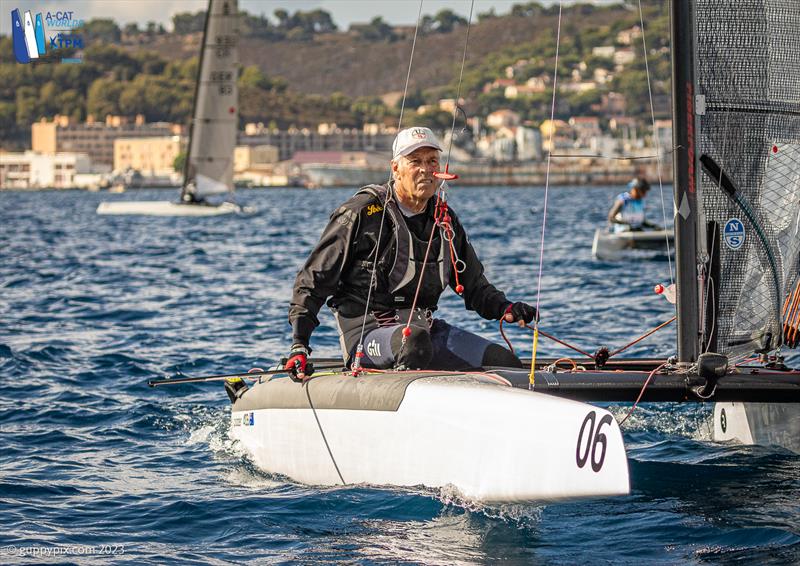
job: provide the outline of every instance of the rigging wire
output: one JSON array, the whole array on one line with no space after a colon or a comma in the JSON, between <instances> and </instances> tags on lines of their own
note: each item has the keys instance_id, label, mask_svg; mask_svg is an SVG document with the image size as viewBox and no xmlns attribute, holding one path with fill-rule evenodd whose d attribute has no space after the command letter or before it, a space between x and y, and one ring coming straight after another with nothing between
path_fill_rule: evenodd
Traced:
<instances>
[{"instance_id":1,"label":"rigging wire","mask_svg":"<svg viewBox=\"0 0 800 566\"><path fill-rule=\"evenodd\" d=\"M551 154L551 158L560 158L575 159L576 157L585 158L592 158L610 160L626 161L647 160L656 160L660 161L659 157L673 154L679 148L676 147L667 152L649 155L639 156L613 156L601 154L582 154L578 155L572 154Z\"/></svg>"},{"instance_id":2,"label":"rigging wire","mask_svg":"<svg viewBox=\"0 0 800 566\"><path fill-rule=\"evenodd\" d=\"M441 237L447 240L449 246L454 275L457 283L456 292L460 294L458 287L464 288L458 283L458 262L462 260L456 258L453 241L454 237L448 214L446 195L447 180L443 180L436 192L436 200L434 224L431 230L422 264L422 271L419 278L409 313L409 317L403 330L403 337L400 347L404 347L407 338L411 332L410 328L424 277L433 238L437 228L441 230ZM445 174L449 174L449 164L457 116L459 109L459 102L470 32L475 0L471 0L470 9L467 26L457 89L445 166Z\"/></svg>"},{"instance_id":3,"label":"rigging wire","mask_svg":"<svg viewBox=\"0 0 800 566\"><path fill-rule=\"evenodd\" d=\"M445 171L447 171L449 164L453 142L455 128L459 107L460 93L461 91L466 58L474 7L474 0L471 0L470 9L467 25L466 34L463 52L455 101L453 112L453 117L449 139L448 148L445 164Z\"/></svg>"},{"instance_id":4,"label":"rigging wire","mask_svg":"<svg viewBox=\"0 0 800 566\"><path fill-rule=\"evenodd\" d=\"M646 389L657 372L663 368L668 364L665 363L658 366L651 371L643 385L641 390L636 400L625 417L619 423L620 428L624 424L633 413L644 394Z\"/></svg>"},{"instance_id":5,"label":"rigging wire","mask_svg":"<svg viewBox=\"0 0 800 566\"><path fill-rule=\"evenodd\" d=\"M662 224L666 230L667 223L667 219L664 201L664 194L662 170L661 151L659 138L656 134L656 127L650 70L649 67L648 54L644 23L642 4L641 0L639 0L638 5L644 60L647 80L649 103L651 118L651 124L653 135L653 139L656 151L657 168L660 196L660 201L662 216ZM675 284L669 239L668 235L665 235L665 243L667 250L668 265L671 284Z\"/></svg>"},{"instance_id":6,"label":"rigging wire","mask_svg":"<svg viewBox=\"0 0 800 566\"><path fill-rule=\"evenodd\" d=\"M301 386L305 389L310 408L311 408L317 424L323 440L332 462L339 477L343 485L347 485L342 475L332 452L315 408L311 399L309 386L310 380L306 380Z\"/></svg>"},{"instance_id":7,"label":"rigging wire","mask_svg":"<svg viewBox=\"0 0 800 566\"><path fill-rule=\"evenodd\" d=\"M541 287L543 271L543 262L549 189L553 144L555 106L556 100L560 41L563 6L564 1L560 0L558 16L554 69L552 85L553 89L550 118L549 147L546 169L545 187L539 261L537 284L536 311L537 315L534 319L534 328L532 350L532 360L529 378L530 388L534 386L535 372L535 362L538 342L540 305L541 299Z\"/></svg>"},{"instance_id":8,"label":"rigging wire","mask_svg":"<svg viewBox=\"0 0 800 566\"><path fill-rule=\"evenodd\" d=\"M632 341L608 354L606 360L619 354L624 351L675 321L677 317L673 317L648 331ZM591 354L554 336L546 333L540 329L539 332L540 335L583 355L593 360L597 361L597 354ZM512 353L515 353L515 349L507 337L503 328L504 319L500 319L500 333ZM526 323L525 327L533 331L535 328Z\"/></svg>"},{"instance_id":9,"label":"rigging wire","mask_svg":"<svg viewBox=\"0 0 800 566\"><path fill-rule=\"evenodd\" d=\"M351 368L354 376L360 371L360 360L363 355L363 342L367 317L368 317L373 288L376 284L376 279L377 265L380 249L380 244L385 220L387 204L391 196L391 191L389 191L381 211L381 216L378 233L375 246L375 253L370 273L370 279L365 306L365 310L362 321L359 338L354 359L351 364ZM400 113L397 130L399 132L401 128L414 56L418 34L422 18L422 9L424 0L420 0L419 4L417 21L413 38L411 50L401 105ZM391 183L392 177L391 167L387 181L387 185Z\"/></svg>"}]
</instances>

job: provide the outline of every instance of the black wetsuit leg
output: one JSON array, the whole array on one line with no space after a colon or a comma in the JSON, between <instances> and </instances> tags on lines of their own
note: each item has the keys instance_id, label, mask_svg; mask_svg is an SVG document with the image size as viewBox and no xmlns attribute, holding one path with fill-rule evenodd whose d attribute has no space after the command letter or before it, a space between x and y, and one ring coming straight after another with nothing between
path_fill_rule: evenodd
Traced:
<instances>
[{"instance_id":1,"label":"black wetsuit leg","mask_svg":"<svg viewBox=\"0 0 800 566\"><path fill-rule=\"evenodd\" d=\"M480 336L449 324L444 319L434 319L431 331L431 337L433 345L433 360L430 369L437 369L457 371L472 368L477 368L493 366L512 367L522 367L521 362L511 351Z\"/></svg>"},{"instance_id":2,"label":"black wetsuit leg","mask_svg":"<svg viewBox=\"0 0 800 566\"><path fill-rule=\"evenodd\" d=\"M507 349L475 334L450 325L442 319L434 319L429 333L418 326L411 326L412 332L403 346L402 337L403 324L398 324L376 328L365 335L362 366L381 369L388 369L398 366L407 369L427 369L455 371L492 366L521 367L521 361ZM350 352L352 360L354 352Z\"/></svg>"}]
</instances>

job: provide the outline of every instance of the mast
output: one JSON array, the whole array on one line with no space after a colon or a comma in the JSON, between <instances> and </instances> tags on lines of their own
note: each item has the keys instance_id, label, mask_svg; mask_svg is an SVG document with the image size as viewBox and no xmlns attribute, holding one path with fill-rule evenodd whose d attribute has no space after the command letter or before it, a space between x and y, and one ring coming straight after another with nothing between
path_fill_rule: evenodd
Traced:
<instances>
[{"instance_id":1,"label":"mast","mask_svg":"<svg viewBox=\"0 0 800 566\"><path fill-rule=\"evenodd\" d=\"M699 354L700 316L698 286L697 237L697 200L695 126L695 87L694 44L695 23L692 0L671 0L671 13L673 136L674 155L673 160L673 173L676 210L675 225L678 357L680 363L693 363Z\"/></svg>"},{"instance_id":2,"label":"mast","mask_svg":"<svg viewBox=\"0 0 800 566\"><path fill-rule=\"evenodd\" d=\"M180 201L190 200L194 197L186 192L190 181L190 159L193 140L194 128L195 121L197 117L198 96L202 74L204 56L205 56L208 28L212 9L211 0L209 1L205 17L203 32L201 40L200 56L198 61L197 76L193 100L193 105L189 131L189 139L186 148L186 152L183 169L183 180Z\"/></svg>"}]
</instances>

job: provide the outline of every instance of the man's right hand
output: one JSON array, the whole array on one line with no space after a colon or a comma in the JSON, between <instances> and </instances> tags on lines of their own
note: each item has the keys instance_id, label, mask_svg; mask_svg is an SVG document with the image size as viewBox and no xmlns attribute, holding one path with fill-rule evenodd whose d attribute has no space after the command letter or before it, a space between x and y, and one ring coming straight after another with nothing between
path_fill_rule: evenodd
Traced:
<instances>
[{"instance_id":1,"label":"man's right hand","mask_svg":"<svg viewBox=\"0 0 800 566\"><path fill-rule=\"evenodd\" d=\"M297 343L293 345L289 353L288 359L283 369L290 372L294 376L302 380L306 377L306 367L308 362L309 350L305 345Z\"/></svg>"}]
</instances>

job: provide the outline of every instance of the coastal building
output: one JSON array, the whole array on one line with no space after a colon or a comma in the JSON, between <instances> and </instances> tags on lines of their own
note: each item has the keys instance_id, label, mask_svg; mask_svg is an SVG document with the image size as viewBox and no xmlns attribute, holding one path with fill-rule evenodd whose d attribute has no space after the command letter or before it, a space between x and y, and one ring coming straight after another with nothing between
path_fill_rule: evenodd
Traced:
<instances>
[{"instance_id":1,"label":"coastal building","mask_svg":"<svg viewBox=\"0 0 800 566\"><path fill-rule=\"evenodd\" d=\"M180 136L148 137L121 137L113 140L113 168L116 172L131 169L139 171L142 175L151 177L160 176L171 176L175 171L174 166L175 160L182 150L182 141Z\"/></svg>"},{"instance_id":2,"label":"coastal building","mask_svg":"<svg viewBox=\"0 0 800 566\"><path fill-rule=\"evenodd\" d=\"M619 49L614 53L613 59L617 70L618 70L634 61L636 57L634 50L631 48L625 48Z\"/></svg>"},{"instance_id":3,"label":"coastal building","mask_svg":"<svg viewBox=\"0 0 800 566\"><path fill-rule=\"evenodd\" d=\"M517 112L509 109L499 109L489 114L486 118L485 122L488 127L494 129L507 128L514 127L520 124L521 118Z\"/></svg>"},{"instance_id":4,"label":"coastal building","mask_svg":"<svg viewBox=\"0 0 800 566\"><path fill-rule=\"evenodd\" d=\"M542 136L538 129L530 127L521 126L516 129L515 135L516 149L516 159L522 162L529 161L538 161L542 159Z\"/></svg>"},{"instance_id":5,"label":"coastal building","mask_svg":"<svg viewBox=\"0 0 800 566\"><path fill-rule=\"evenodd\" d=\"M256 146L236 146L234 154L234 173L240 173L254 169L262 169L269 168L279 161L279 153L277 147L270 145L260 145Z\"/></svg>"},{"instance_id":6,"label":"coastal building","mask_svg":"<svg viewBox=\"0 0 800 566\"><path fill-rule=\"evenodd\" d=\"M633 41L639 38L642 34L641 29L639 25L635 25L628 29L623 30L619 31L616 37L617 44L625 45L631 45Z\"/></svg>"},{"instance_id":7,"label":"coastal building","mask_svg":"<svg viewBox=\"0 0 800 566\"><path fill-rule=\"evenodd\" d=\"M42 153L30 151L18 152L0 153L0 189L27 189L50 188L64 189L76 187L76 176L92 173L92 165L89 156L83 153L70 153L66 152L52 153Z\"/></svg>"},{"instance_id":8,"label":"coastal building","mask_svg":"<svg viewBox=\"0 0 800 566\"><path fill-rule=\"evenodd\" d=\"M548 120L542 122L540 126L540 130L542 138L542 147L544 152L555 152L558 150L571 149L574 144L575 134L573 128L566 122L562 120Z\"/></svg>"},{"instance_id":9,"label":"coastal building","mask_svg":"<svg viewBox=\"0 0 800 566\"><path fill-rule=\"evenodd\" d=\"M301 129L291 128L287 130L279 130L266 127L262 124L246 124L244 133L238 136L238 145L257 146L269 145L277 148L279 160L284 161L291 159L296 152L322 152L326 151L345 152L379 152L389 156L396 131L377 128L339 128L331 129L324 134L308 129Z\"/></svg>"},{"instance_id":10,"label":"coastal building","mask_svg":"<svg viewBox=\"0 0 800 566\"><path fill-rule=\"evenodd\" d=\"M108 116L104 122L97 122L90 118L85 123L76 123L66 116L55 116L52 121L43 120L32 124L32 150L41 153L77 152L87 154L96 168L104 168L109 172L114 165L114 140L119 138L163 137L181 134L182 126L166 123L145 123L143 117L139 116L132 122L125 117L115 116Z\"/></svg>"},{"instance_id":11,"label":"coastal building","mask_svg":"<svg viewBox=\"0 0 800 566\"><path fill-rule=\"evenodd\" d=\"M595 116L575 116L570 118L568 122L575 134L577 147L591 147L592 141L602 135L599 118Z\"/></svg>"}]
</instances>

